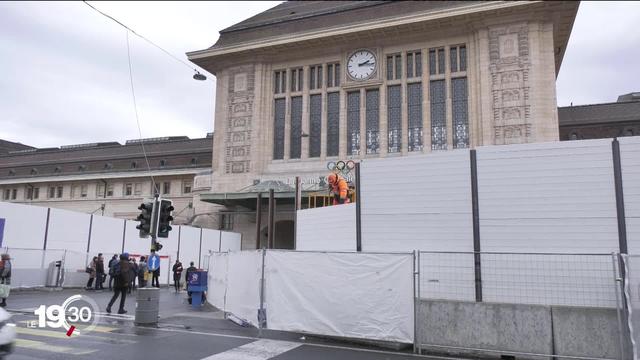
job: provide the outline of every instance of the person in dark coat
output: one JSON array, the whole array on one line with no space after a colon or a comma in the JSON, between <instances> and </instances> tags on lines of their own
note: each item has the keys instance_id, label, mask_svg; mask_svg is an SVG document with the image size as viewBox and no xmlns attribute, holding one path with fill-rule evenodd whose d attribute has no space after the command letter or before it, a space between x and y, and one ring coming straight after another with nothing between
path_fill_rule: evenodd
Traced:
<instances>
[{"instance_id":1,"label":"person in dark coat","mask_svg":"<svg viewBox=\"0 0 640 360\"><path fill-rule=\"evenodd\" d=\"M0 284L9 286L11 283L11 271L12 267L10 255L5 253L1 255L0 260L1 258L0 265ZM3 297L1 302L0 307L6 307L6 297Z\"/></svg>"},{"instance_id":2,"label":"person in dark coat","mask_svg":"<svg viewBox=\"0 0 640 360\"><path fill-rule=\"evenodd\" d=\"M180 282L181 276L183 269L183 267L181 263L177 258L176 261L172 268L173 274L174 285L176 292L176 293L180 291Z\"/></svg>"},{"instance_id":3,"label":"person in dark coat","mask_svg":"<svg viewBox=\"0 0 640 360\"><path fill-rule=\"evenodd\" d=\"M147 282L145 278L145 275L148 271L146 260L144 256L141 256L138 266L138 275L137 273L138 279L138 283L140 288L146 287Z\"/></svg>"},{"instance_id":4,"label":"person in dark coat","mask_svg":"<svg viewBox=\"0 0 640 360\"><path fill-rule=\"evenodd\" d=\"M111 307L116 300L120 295L120 306L117 314L124 314L127 312L124 307L127 291L130 284L131 268L127 253L122 253L119 260L114 266L114 275L115 279L114 286L114 294L109 303L106 309L106 313L111 313Z\"/></svg>"},{"instance_id":5,"label":"person in dark coat","mask_svg":"<svg viewBox=\"0 0 640 360\"><path fill-rule=\"evenodd\" d=\"M190 305L192 301L191 293L189 290L188 284L190 273L196 271L197 269L194 265L194 261L190 262L190 266L191 267L187 268L185 278L185 283L188 295L188 301Z\"/></svg>"},{"instance_id":6,"label":"person in dark coat","mask_svg":"<svg viewBox=\"0 0 640 360\"><path fill-rule=\"evenodd\" d=\"M130 283L131 281L128 291L129 295L133 289L134 291L136 287L136 285L135 284L138 272L138 265L136 262L135 258L131 258L129 261L131 267L130 272Z\"/></svg>"},{"instance_id":7,"label":"person in dark coat","mask_svg":"<svg viewBox=\"0 0 640 360\"><path fill-rule=\"evenodd\" d=\"M108 263L109 273L109 290L112 290L112 284L114 279L113 268L114 264L117 263L118 259L118 258L117 254L114 254Z\"/></svg>"},{"instance_id":8,"label":"person in dark coat","mask_svg":"<svg viewBox=\"0 0 640 360\"><path fill-rule=\"evenodd\" d=\"M96 269L97 257L93 257L92 261L91 262L87 267L86 271L89 273L90 277L86 285L86 290L93 290L93 282L96 276Z\"/></svg>"},{"instance_id":9,"label":"person in dark coat","mask_svg":"<svg viewBox=\"0 0 640 360\"><path fill-rule=\"evenodd\" d=\"M104 264L104 260L102 256L102 253L99 253L97 259L95 266L96 268L95 290L103 290L103 283L105 274Z\"/></svg>"}]
</instances>

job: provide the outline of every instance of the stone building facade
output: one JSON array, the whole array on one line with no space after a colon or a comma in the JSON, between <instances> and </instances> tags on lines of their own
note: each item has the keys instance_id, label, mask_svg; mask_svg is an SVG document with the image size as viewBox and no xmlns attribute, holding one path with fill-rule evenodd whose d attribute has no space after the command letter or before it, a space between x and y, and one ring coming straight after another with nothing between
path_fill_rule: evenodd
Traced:
<instances>
[{"instance_id":1,"label":"stone building facade","mask_svg":"<svg viewBox=\"0 0 640 360\"><path fill-rule=\"evenodd\" d=\"M576 140L606 138L612 138L626 136L636 136L640 135L640 91L619 96L616 102L562 107L558 107L560 136L560 140Z\"/></svg>"},{"instance_id":2,"label":"stone building facade","mask_svg":"<svg viewBox=\"0 0 640 360\"><path fill-rule=\"evenodd\" d=\"M188 224L206 227L218 228L217 219L211 216L198 216L211 213L212 205L198 200L203 191L210 191L212 134L204 138L170 137L127 141L125 145L113 142L63 146L59 148L38 149L29 147L0 154L0 200L31 205L50 207L127 219L135 219L139 213L138 207L142 199L152 197L156 191L164 198L172 200L176 209L174 216L176 224ZM142 151L141 142L145 145L147 160Z\"/></svg>"},{"instance_id":3,"label":"stone building facade","mask_svg":"<svg viewBox=\"0 0 640 360\"><path fill-rule=\"evenodd\" d=\"M286 2L220 32L220 38L212 48L188 53L189 59L217 76L212 193L203 195L204 200L226 205L231 212L240 205L229 200L229 195L265 180L277 180L291 185L294 176L301 176L304 184L316 184L327 172L327 163L342 160L403 156L485 145L523 143L559 140L555 84L579 2L532 2L470 1L388 2L384 1L352 2ZM246 248L256 246L254 230L241 231Z\"/></svg>"}]
</instances>

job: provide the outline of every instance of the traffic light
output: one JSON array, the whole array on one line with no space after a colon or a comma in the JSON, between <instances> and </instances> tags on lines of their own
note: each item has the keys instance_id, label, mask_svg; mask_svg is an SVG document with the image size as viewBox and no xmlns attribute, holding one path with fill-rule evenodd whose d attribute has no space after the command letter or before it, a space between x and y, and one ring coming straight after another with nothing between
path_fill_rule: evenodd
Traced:
<instances>
[{"instance_id":1,"label":"traffic light","mask_svg":"<svg viewBox=\"0 0 640 360\"><path fill-rule=\"evenodd\" d=\"M141 212L136 219L141 223L135 227L139 230L139 237L144 238L151 234L152 230L153 203L154 202L143 202L138 208Z\"/></svg>"},{"instance_id":2,"label":"traffic light","mask_svg":"<svg viewBox=\"0 0 640 360\"><path fill-rule=\"evenodd\" d=\"M158 226L157 233L157 237L163 238L167 238L170 231L172 230L171 223L173 220L171 213L174 209L170 200L160 199L159 210Z\"/></svg>"},{"instance_id":3,"label":"traffic light","mask_svg":"<svg viewBox=\"0 0 640 360\"><path fill-rule=\"evenodd\" d=\"M163 248L162 244L158 242L154 242L151 247L151 250L156 252L161 250Z\"/></svg>"}]
</instances>

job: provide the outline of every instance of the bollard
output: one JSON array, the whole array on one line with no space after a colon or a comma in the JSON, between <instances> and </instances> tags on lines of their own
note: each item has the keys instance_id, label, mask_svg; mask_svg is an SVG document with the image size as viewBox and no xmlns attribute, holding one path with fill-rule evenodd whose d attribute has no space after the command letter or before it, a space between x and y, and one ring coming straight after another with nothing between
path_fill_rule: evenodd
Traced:
<instances>
[{"instance_id":1,"label":"bollard","mask_svg":"<svg viewBox=\"0 0 640 360\"><path fill-rule=\"evenodd\" d=\"M138 288L137 292L135 318L134 322L138 325L154 325L158 323L159 307L159 288L152 288Z\"/></svg>"}]
</instances>

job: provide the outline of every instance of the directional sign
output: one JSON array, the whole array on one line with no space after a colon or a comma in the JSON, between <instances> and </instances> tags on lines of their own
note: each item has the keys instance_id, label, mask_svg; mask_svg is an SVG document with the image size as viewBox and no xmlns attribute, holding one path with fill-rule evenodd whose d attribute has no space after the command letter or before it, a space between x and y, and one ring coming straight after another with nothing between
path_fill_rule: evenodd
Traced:
<instances>
[{"instance_id":1,"label":"directional sign","mask_svg":"<svg viewBox=\"0 0 640 360\"><path fill-rule=\"evenodd\" d=\"M154 271L158 269L160 266L160 259L158 255L151 255L149 259L148 266L150 271Z\"/></svg>"}]
</instances>

